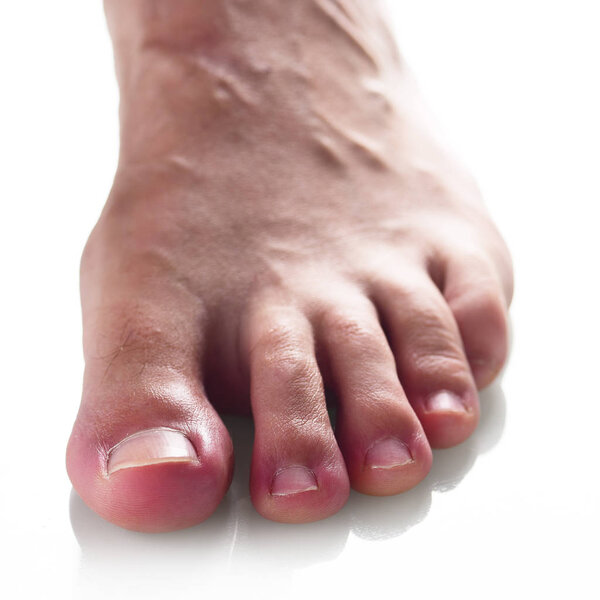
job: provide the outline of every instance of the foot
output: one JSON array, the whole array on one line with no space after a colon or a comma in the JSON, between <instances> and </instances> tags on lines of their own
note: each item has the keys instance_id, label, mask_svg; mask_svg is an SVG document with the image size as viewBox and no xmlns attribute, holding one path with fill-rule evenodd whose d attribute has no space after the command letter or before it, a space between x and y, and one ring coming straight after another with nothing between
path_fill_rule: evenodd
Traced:
<instances>
[{"instance_id":1,"label":"foot","mask_svg":"<svg viewBox=\"0 0 600 600\"><path fill-rule=\"evenodd\" d=\"M269 520L304 523L326 517L343 507L351 488L372 495L396 494L417 485L431 468L431 449L458 445L475 430L479 413L477 389L489 384L501 368L507 353L507 307L513 290L509 253L482 205L475 185L434 137L411 77L397 54L382 19L371 0L231 1L166 0L157 2L105 0L121 92L121 157L112 193L83 253L81 277L86 368L82 403L68 447L67 464L72 483L87 504L110 521L135 530L162 531L188 526L208 518L225 494L233 473L232 443L217 411L251 413L256 426L250 486L254 507ZM328 417L324 388L337 398L335 434Z\"/></svg>"}]
</instances>

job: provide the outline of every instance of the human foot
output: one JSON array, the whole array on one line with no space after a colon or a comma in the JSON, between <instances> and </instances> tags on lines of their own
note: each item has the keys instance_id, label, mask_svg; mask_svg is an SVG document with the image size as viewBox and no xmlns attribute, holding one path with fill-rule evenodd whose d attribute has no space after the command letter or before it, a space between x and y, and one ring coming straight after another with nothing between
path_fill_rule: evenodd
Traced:
<instances>
[{"instance_id":1,"label":"human foot","mask_svg":"<svg viewBox=\"0 0 600 600\"><path fill-rule=\"evenodd\" d=\"M279 521L306 522L330 516L344 504L350 487L374 495L396 494L416 485L431 468L431 447L447 447L463 442L475 428L479 414L477 388L491 383L507 356L506 311L513 290L509 253L482 206L475 186L433 137L416 89L371 1L309 0L287 3L272 1L105 1L114 44L121 95L121 157L112 193L83 253L81 278L86 367L82 403L68 447L67 466L73 485L89 506L113 523L142 531L161 531L188 526L210 516L229 487L233 463L231 440L216 411L252 412L256 430L250 485L252 500L262 516ZM338 406L336 432L332 431L325 404L324 384L335 392Z\"/></svg>"}]
</instances>

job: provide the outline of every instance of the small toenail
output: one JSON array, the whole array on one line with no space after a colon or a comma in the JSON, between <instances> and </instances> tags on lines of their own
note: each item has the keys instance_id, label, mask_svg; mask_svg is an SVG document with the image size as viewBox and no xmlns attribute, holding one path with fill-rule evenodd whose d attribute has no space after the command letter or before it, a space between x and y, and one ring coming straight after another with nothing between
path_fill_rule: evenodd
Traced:
<instances>
[{"instance_id":1,"label":"small toenail","mask_svg":"<svg viewBox=\"0 0 600 600\"><path fill-rule=\"evenodd\" d=\"M197 462L198 458L195 449L187 437L181 432L165 428L157 428L139 432L129 436L113 447L109 452L107 468L109 475L119 470L134 467L139 467L168 462Z\"/></svg>"},{"instance_id":2,"label":"small toenail","mask_svg":"<svg viewBox=\"0 0 600 600\"><path fill-rule=\"evenodd\" d=\"M500 363L491 362L487 359L475 358L469 358L469 363L474 377L479 386L486 385L493 381L500 371L502 364Z\"/></svg>"},{"instance_id":3,"label":"small toenail","mask_svg":"<svg viewBox=\"0 0 600 600\"><path fill-rule=\"evenodd\" d=\"M394 438L390 438L375 443L367 452L365 458L365 467L373 469L391 469L405 465L414 461L411 452L406 444Z\"/></svg>"},{"instance_id":4,"label":"small toenail","mask_svg":"<svg viewBox=\"0 0 600 600\"><path fill-rule=\"evenodd\" d=\"M313 471L303 466L293 466L281 469L275 473L271 486L271 495L276 496L281 496L295 494L318 489L317 480Z\"/></svg>"},{"instance_id":5,"label":"small toenail","mask_svg":"<svg viewBox=\"0 0 600 600\"><path fill-rule=\"evenodd\" d=\"M484 358L477 358L469 357L469 363L471 367L480 368L487 368L491 369L490 361L488 359Z\"/></svg>"},{"instance_id":6,"label":"small toenail","mask_svg":"<svg viewBox=\"0 0 600 600\"><path fill-rule=\"evenodd\" d=\"M427 412L446 412L463 413L467 410L464 403L458 395L448 391L440 391L429 396L426 401L425 406Z\"/></svg>"}]
</instances>

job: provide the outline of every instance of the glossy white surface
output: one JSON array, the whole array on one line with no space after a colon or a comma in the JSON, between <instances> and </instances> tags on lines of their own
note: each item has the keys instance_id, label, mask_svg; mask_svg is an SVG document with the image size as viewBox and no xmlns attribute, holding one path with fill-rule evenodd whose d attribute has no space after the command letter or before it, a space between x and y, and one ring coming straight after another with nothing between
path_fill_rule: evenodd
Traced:
<instances>
[{"instance_id":1,"label":"glossy white surface","mask_svg":"<svg viewBox=\"0 0 600 600\"><path fill-rule=\"evenodd\" d=\"M483 417L476 435L461 447L436 453L433 470L424 483L402 496L380 499L354 494L338 516L302 527L268 522L255 514L246 491L252 430L247 420L229 419L238 459L234 483L218 513L197 528L171 534L143 535L118 529L92 514L71 490L64 468L64 448L78 404L82 369L77 278L79 252L109 189L117 151L116 95L109 47L99 1L29 1L5 3L0 9L0 55L3 89L0 99L0 141L2 216L0 221L2 421L0 518L4 551L0 592L5 598L157 598L249 595L265 597L387 596L420 598L599 597L597 580L600 490L598 480L600 405L600 296L598 282L600 177L600 106L598 18L595 1L390 1L401 44L449 138L478 177L492 211L513 252L516 268L512 356L501 383L482 393Z\"/></svg>"}]
</instances>

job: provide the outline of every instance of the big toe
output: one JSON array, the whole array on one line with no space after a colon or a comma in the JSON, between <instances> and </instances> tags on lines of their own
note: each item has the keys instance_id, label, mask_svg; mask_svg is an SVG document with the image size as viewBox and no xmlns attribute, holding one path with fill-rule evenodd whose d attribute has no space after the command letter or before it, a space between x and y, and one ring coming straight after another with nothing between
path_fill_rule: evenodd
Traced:
<instances>
[{"instance_id":1,"label":"big toe","mask_svg":"<svg viewBox=\"0 0 600 600\"><path fill-rule=\"evenodd\" d=\"M86 364L82 402L67 449L67 469L74 487L86 504L104 518L125 528L150 532L173 530L193 525L207 518L216 508L229 486L233 463L232 443L227 430L206 398L198 377L198 342L196 330L188 325L192 316L185 311L167 310L173 303L156 301L146 305L139 300L134 311L123 305L101 310L84 310L84 345Z\"/></svg>"},{"instance_id":2,"label":"big toe","mask_svg":"<svg viewBox=\"0 0 600 600\"><path fill-rule=\"evenodd\" d=\"M76 421L67 449L67 469L73 485L86 504L107 520L126 528L139 531L158 532L183 528L203 521L215 510L227 489L231 478L232 462L231 442L223 425L212 409L186 385L170 383L156 388L124 392L122 397L97 401L92 405L84 403ZM134 404L126 401L132 397L136 398Z\"/></svg>"}]
</instances>

